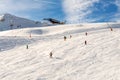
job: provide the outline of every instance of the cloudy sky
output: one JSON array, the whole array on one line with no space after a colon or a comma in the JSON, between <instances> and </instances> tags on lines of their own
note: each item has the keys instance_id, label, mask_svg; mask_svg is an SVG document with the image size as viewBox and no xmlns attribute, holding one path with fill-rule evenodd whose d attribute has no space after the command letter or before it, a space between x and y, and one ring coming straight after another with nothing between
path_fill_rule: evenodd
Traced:
<instances>
[{"instance_id":1,"label":"cloudy sky","mask_svg":"<svg viewBox=\"0 0 120 80\"><path fill-rule=\"evenodd\" d=\"M107 22L111 21L120 22L120 0L0 0L0 14L7 13L9 13L18 16L34 20L42 20L44 18L48 18L50 17L64 21L65 19L67 22L68 23L75 23L92 22Z\"/></svg>"}]
</instances>

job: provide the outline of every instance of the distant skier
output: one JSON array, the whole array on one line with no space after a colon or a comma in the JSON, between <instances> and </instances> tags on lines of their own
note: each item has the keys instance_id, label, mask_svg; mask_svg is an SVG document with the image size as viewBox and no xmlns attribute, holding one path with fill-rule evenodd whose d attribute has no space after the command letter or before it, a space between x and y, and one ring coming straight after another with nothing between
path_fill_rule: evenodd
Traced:
<instances>
[{"instance_id":1,"label":"distant skier","mask_svg":"<svg viewBox=\"0 0 120 80\"><path fill-rule=\"evenodd\" d=\"M113 30L110 26L110 30L113 31Z\"/></svg>"},{"instance_id":2,"label":"distant skier","mask_svg":"<svg viewBox=\"0 0 120 80\"><path fill-rule=\"evenodd\" d=\"M26 49L28 49L28 45L26 45Z\"/></svg>"},{"instance_id":3,"label":"distant skier","mask_svg":"<svg viewBox=\"0 0 120 80\"><path fill-rule=\"evenodd\" d=\"M88 34L86 31L85 35L87 36Z\"/></svg>"},{"instance_id":4,"label":"distant skier","mask_svg":"<svg viewBox=\"0 0 120 80\"><path fill-rule=\"evenodd\" d=\"M85 39L85 45L87 45L87 41Z\"/></svg>"},{"instance_id":5,"label":"distant skier","mask_svg":"<svg viewBox=\"0 0 120 80\"><path fill-rule=\"evenodd\" d=\"M66 41L67 37L65 35L64 37L64 41Z\"/></svg>"},{"instance_id":6,"label":"distant skier","mask_svg":"<svg viewBox=\"0 0 120 80\"><path fill-rule=\"evenodd\" d=\"M53 53L51 51L49 55L50 57L51 59L53 57Z\"/></svg>"},{"instance_id":7,"label":"distant skier","mask_svg":"<svg viewBox=\"0 0 120 80\"><path fill-rule=\"evenodd\" d=\"M31 38L32 37L30 32L29 37Z\"/></svg>"},{"instance_id":8,"label":"distant skier","mask_svg":"<svg viewBox=\"0 0 120 80\"><path fill-rule=\"evenodd\" d=\"M70 35L70 40L72 37L72 35Z\"/></svg>"}]
</instances>

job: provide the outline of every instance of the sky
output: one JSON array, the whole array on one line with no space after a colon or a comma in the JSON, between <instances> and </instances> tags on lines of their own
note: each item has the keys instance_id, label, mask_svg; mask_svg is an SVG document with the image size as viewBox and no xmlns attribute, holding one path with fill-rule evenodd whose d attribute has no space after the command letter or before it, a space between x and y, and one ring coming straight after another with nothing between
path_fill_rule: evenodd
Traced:
<instances>
[{"instance_id":1,"label":"sky","mask_svg":"<svg viewBox=\"0 0 120 80\"><path fill-rule=\"evenodd\" d=\"M97 22L120 22L120 0L0 0L0 14L9 13L17 16L26 18L37 21L41 21L44 18L53 18L57 19L61 21L67 21L67 23L80 23Z\"/></svg>"}]
</instances>

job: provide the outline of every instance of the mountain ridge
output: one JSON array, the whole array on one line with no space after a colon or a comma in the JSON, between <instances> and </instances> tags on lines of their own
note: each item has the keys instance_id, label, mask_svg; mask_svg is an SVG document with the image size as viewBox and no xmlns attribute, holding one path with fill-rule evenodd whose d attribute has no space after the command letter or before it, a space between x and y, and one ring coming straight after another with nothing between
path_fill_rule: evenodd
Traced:
<instances>
[{"instance_id":1,"label":"mountain ridge","mask_svg":"<svg viewBox=\"0 0 120 80\"><path fill-rule=\"evenodd\" d=\"M6 14L2 14L0 18L0 31L8 30L20 28L33 27L34 26L35 27L39 27L43 26L41 22L30 20L28 19L15 16L8 13L4 13Z\"/></svg>"}]
</instances>

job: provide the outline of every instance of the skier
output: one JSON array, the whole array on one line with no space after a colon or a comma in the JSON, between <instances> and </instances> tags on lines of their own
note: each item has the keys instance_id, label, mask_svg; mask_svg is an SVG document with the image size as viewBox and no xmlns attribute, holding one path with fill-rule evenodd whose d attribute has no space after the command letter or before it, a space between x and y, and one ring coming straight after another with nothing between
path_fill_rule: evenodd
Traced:
<instances>
[{"instance_id":1,"label":"skier","mask_svg":"<svg viewBox=\"0 0 120 80\"><path fill-rule=\"evenodd\" d=\"M51 59L53 54L51 51L49 55L50 57Z\"/></svg>"},{"instance_id":2,"label":"skier","mask_svg":"<svg viewBox=\"0 0 120 80\"><path fill-rule=\"evenodd\" d=\"M86 31L85 35L87 36L88 34Z\"/></svg>"},{"instance_id":3,"label":"skier","mask_svg":"<svg viewBox=\"0 0 120 80\"><path fill-rule=\"evenodd\" d=\"M87 41L85 39L85 45L87 45Z\"/></svg>"},{"instance_id":4,"label":"skier","mask_svg":"<svg viewBox=\"0 0 120 80\"><path fill-rule=\"evenodd\" d=\"M31 32L29 36L31 39Z\"/></svg>"},{"instance_id":5,"label":"skier","mask_svg":"<svg viewBox=\"0 0 120 80\"><path fill-rule=\"evenodd\" d=\"M26 45L26 49L28 49L28 45Z\"/></svg>"},{"instance_id":6,"label":"skier","mask_svg":"<svg viewBox=\"0 0 120 80\"><path fill-rule=\"evenodd\" d=\"M110 30L113 31L113 30L110 26Z\"/></svg>"},{"instance_id":7,"label":"skier","mask_svg":"<svg viewBox=\"0 0 120 80\"><path fill-rule=\"evenodd\" d=\"M72 35L70 35L70 38L72 38Z\"/></svg>"},{"instance_id":8,"label":"skier","mask_svg":"<svg viewBox=\"0 0 120 80\"><path fill-rule=\"evenodd\" d=\"M65 35L64 37L64 41L66 41L67 37Z\"/></svg>"}]
</instances>

